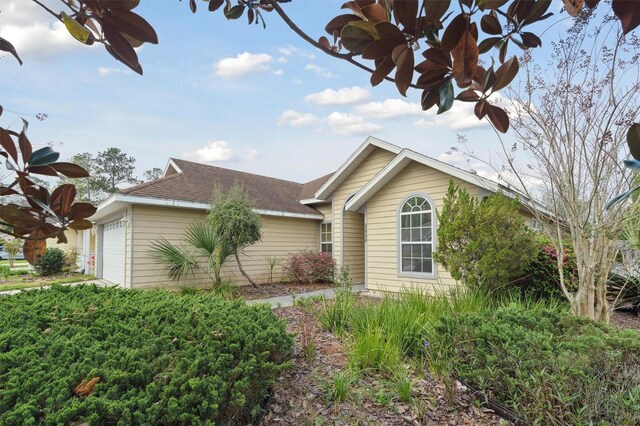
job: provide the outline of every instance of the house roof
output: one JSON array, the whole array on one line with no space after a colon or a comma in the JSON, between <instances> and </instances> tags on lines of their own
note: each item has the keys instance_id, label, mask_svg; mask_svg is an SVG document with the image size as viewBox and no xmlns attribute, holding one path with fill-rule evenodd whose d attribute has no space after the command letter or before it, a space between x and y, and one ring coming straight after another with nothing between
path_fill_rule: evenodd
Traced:
<instances>
[{"instance_id":1,"label":"house roof","mask_svg":"<svg viewBox=\"0 0 640 426\"><path fill-rule=\"evenodd\" d=\"M318 187L332 175L328 175L305 184L249 173L178 159L171 159L167 170L177 171L159 179L134 186L120 191L121 194L143 197L159 198L209 204L211 201L214 184L220 185L222 190L226 191L236 182L242 183L257 210L264 210L304 214L319 214L317 210L298 201L306 194Z\"/></svg>"}]
</instances>

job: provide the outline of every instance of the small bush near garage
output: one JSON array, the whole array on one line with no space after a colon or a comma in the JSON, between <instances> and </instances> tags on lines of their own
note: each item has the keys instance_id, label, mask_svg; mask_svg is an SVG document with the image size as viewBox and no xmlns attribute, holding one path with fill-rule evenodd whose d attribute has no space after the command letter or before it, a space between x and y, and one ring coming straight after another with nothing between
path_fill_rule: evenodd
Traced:
<instances>
[{"instance_id":1,"label":"small bush near garage","mask_svg":"<svg viewBox=\"0 0 640 426\"><path fill-rule=\"evenodd\" d=\"M291 254L282 267L289 281L297 283L307 283L311 284L318 283L327 283L333 281L335 262L331 254L332 253L305 251Z\"/></svg>"},{"instance_id":2,"label":"small bush near garage","mask_svg":"<svg viewBox=\"0 0 640 426\"><path fill-rule=\"evenodd\" d=\"M43 256L39 259L34 268L39 275L44 276L49 276L61 273L65 265L65 253L61 249L55 248L48 248Z\"/></svg>"},{"instance_id":3,"label":"small bush near garage","mask_svg":"<svg viewBox=\"0 0 640 426\"><path fill-rule=\"evenodd\" d=\"M246 424L256 415L269 387L288 364L292 349L292 340L285 330L285 324L274 316L268 306L249 307L242 301L227 302L206 293L176 295L161 291L140 291L90 286L78 286L26 292L0 299L0 425L50 424L65 425L86 423L122 425L137 424L171 425L226 424Z\"/></svg>"},{"instance_id":4,"label":"small bush near garage","mask_svg":"<svg viewBox=\"0 0 640 426\"><path fill-rule=\"evenodd\" d=\"M448 342L449 354L456 375L475 387L481 389L492 399L508 407L526 419L529 424L563 425L567 424L640 425L640 335L631 329L623 331L573 315L568 312L554 309L522 309L521 305L513 304L493 310L468 315L443 317L435 331Z\"/></svg>"}]
</instances>

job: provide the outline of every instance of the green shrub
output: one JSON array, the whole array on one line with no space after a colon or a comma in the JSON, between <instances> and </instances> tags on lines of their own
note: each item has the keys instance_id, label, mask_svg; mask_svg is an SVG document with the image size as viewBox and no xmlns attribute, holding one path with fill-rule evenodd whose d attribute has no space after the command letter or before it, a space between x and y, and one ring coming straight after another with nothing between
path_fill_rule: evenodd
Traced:
<instances>
[{"instance_id":1,"label":"green shrub","mask_svg":"<svg viewBox=\"0 0 640 426\"><path fill-rule=\"evenodd\" d=\"M0 425L51 424L153 424L158 425L245 424L254 417L268 389L282 369L288 365L292 350L292 338L286 334L284 322L275 317L268 306L248 306L242 301L227 302L207 293L178 295L162 291L140 291L90 286L77 286L25 292L0 299ZM76 386L100 378L88 396L75 396Z\"/></svg>"},{"instance_id":2,"label":"green shrub","mask_svg":"<svg viewBox=\"0 0 640 426\"><path fill-rule=\"evenodd\" d=\"M535 241L533 231L526 226L520 212L520 202L498 193L481 200L450 180L448 191L444 199L442 208L438 213L438 247L433 258L449 271L453 278L462 282L469 288L482 288L488 291L501 290L515 277L521 276L525 268L535 254Z\"/></svg>"},{"instance_id":3,"label":"green shrub","mask_svg":"<svg viewBox=\"0 0 640 426\"><path fill-rule=\"evenodd\" d=\"M0 265L0 276L1 276L5 279L7 279L11 274L11 270L9 266L7 265Z\"/></svg>"},{"instance_id":4,"label":"green shrub","mask_svg":"<svg viewBox=\"0 0 640 426\"><path fill-rule=\"evenodd\" d=\"M536 254L525 269L523 275L512 283L511 287L517 290L520 294L538 299L549 299L566 300L560 285L560 277L557 264L558 255L554 247L547 238L539 237L537 243ZM576 291L577 276L576 261L570 244L566 244L563 259L563 263L564 283L571 292Z\"/></svg>"},{"instance_id":5,"label":"green shrub","mask_svg":"<svg viewBox=\"0 0 640 426\"><path fill-rule=\"evenodd\" d=\"M45 253L38 261L34 266L34 268L39 275L44 276L49 276L61 273L65 265L65 253L61 249L55 248L48 248Z\"/></svg>"},{"instance_id":6,"label":"green shrub","mask_svg":"<svg viewBox=\"0 0 640 426\"><path fill-rule=\"evenodd\" d=\"M483 391L492 399L512 409L532 424L598 424L627 425L640 424L640 337L637 332L629 330L623 331L579 317L573 316L569 312L555 309L523 309L519 304L511 304L496 310L462 316L449 316L441 319L436 332L448 337L451 342L449 358L453 359L457 376Z\"/></svg>"}]
</instances>

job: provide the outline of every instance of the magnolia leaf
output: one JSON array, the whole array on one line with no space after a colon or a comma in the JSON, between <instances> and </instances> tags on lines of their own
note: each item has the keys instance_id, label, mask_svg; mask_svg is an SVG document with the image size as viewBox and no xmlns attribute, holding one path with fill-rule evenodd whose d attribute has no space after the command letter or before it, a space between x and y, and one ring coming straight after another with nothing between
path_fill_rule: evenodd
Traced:
<instances>
[{"instance_id":1,"label":"magnolia leaf","mask_svg":"<svg viewBox=\"0 0 640 426\"><path fill-rule=\"evenodd\" d=\"M421 104L422 110L426 111L438 103L439 103L439 91L435 89L429 90L424 90L421 97Z\"/></svg>"},{"instance_id":2,"label":"magnolia leaf","mask_svg":"<svg viewBox=\"0 0 640 426\"><path fill-rule=\"evenodd\" d=\"M411 84L413 76L414 61L415 61L413 50L410 46L402 45L395 48L392 53L392 59L396 66L395 83L398 90L401 95L406 96L406 93Z\"/></svg>"},{"instance_id":3,"label":"magnolia leaf","mask_svg":"<svg viewBox=\"0 0 640 426\"><path fill-rule=\"evenodd\" d=\"M640 186L636 186L636 187L630 190L629 190L617 195L608 202L605 208L608 209L619 202L620 202L627 198L635 192L639 190L640 190Z\"/></svg>"},{"instance_id":4,"label":"magnolia leaf","mask_svg":"<svg viewBox=\"0 0 640 426\"><path fill-rule=\"evenodd\" d=\"M494 126L498 131L502 133L506 133L509 127L509 119L507 113L501 108L494 105L487 104L487 115L489 119Z\"/></svg>"},{"instance_id":5,"label":"magnolia leaf","mask_svg":"<svg viewBox=\"0 0 640 426\"><path fill-rule=\"evenodd\" d=\"M382 60L371 75L370 82L372 86L376 86L382 82L384 78L388 76L395 67L395 63L393 61L392 57L389 55Z\"/></svg>"},{"instance_id":6,"label":"magnolia leaf","mask_svg":"<svg viewBox=\"0 0 640 426\"><path fill-rule=\"evenodd\" d=\"M88 44L88 41L91 35L90 31L74 19L70 17L63 11L60 14L62 21L70 34L77 40L84 44Z\"/></svg>"},{"instance_id":7,"label":"magnolia leaf","mask_svg":"<svg viewBox=\"0 0 640 426\"><path fill-rule=\"evenodd\" d=\"M65 162L58 162L50 165L50 167L54 169L57 172L67 177L72 178L80 178L89 177L89 173L85 169L80 166L73 163Z\"/></svg>"},{"instance_id":8,"label":"magnolia leaf","mask_svg":"<svg viewBox=\"0 0 640 426\"><path fill-rule=\"evenodd\" d=\"M612 8L616 16L620 19L624 34L627 34L640 25L640 5L637 0L636 1L622 0L613 0L612 4Z\"/></svg>"},{"instance_id":9,"label":"magnolia leaf","mask_svg":"<svg viewBox=\"0 0 640 426\"><path fill-rule=\"evenodd\" d=\"M454 100L453 85L451 79L447 79L445 83L440 86L439 93L439 97L440 101L439 108L437 114L440 114L450 110L453 105Z\"/></svg>"},{"instance_id":10,"label":"magnolia leaf","mask_svg":"<svg viewBox=\"0 0 640 426\"><path fill-rule=\"evenodd\" d=\"M495 73L496 77L496 81L493 85L493 91L497 91L509 85L513 80L517 74L519 70L519 65L517 57L513 55L513 57L503 64L497 69Z\"/></svg>"},{"instance_id":11,"label":"magnolia leaf","mask_svg":"<svg viewBox=\"0 0 640 426\"><path fill-rule=\"evenodd\" d=\"M102 22L103 31L105 38L108 42L111 49L112 50L106 49L119 60L133 70L141 74L140 66L137 55L134 49L131 45L113 25L105 21Z\"/></svg>"},{"instance_id":12,"label":"magnolia leaf","mask_svg":"<svg viewBox=\"0 0 640 426\"><path fill-rule=\"evenodd\" d=\"M581 12L583 8L584 4L584 0L563 0L563 1L565 8L569 14L573 17L577 17Z\"/></svg>"},{"instance_id":13,"label":"magnolia leaf","mask_svg":"<svg viewBox=\"0 0 640 426\"><path fill-rule=\"evenodd\" d=\"M427 0L424 5L424 17L426 21L431 24L439 24L444 14L446 13L450 6L451 0Z\"/></svg>"},{"instance_id":14,"label":"magnolia leaf","mask_svg":"<svg viewBox=\"0 0 640 426\"><path fill-rule=\"evenodd\" d=\"M67 216L69 220L78 220L86 218L92 216L97 211L97 207L93 206L92 204L86 203L76 203L71 206Z\"/></svg>"},{"instance_id":15,"label":"magnolia leaf","mask_svg":"<svg viewBox=\"0 0 640 426\"><path fill-rule=\"evenodd\" d=\"M334 31L341 32L342 28L351 22L358 21L362 19L354 14L344 14L335 17L326 25L325 30L328 34L333 35Z\"/></svg>"},{"instance_id":16,"label":"magnolia leaf","mask_svg":"<svg viewBox=\"0 0 640 426\"><path fill-rule=\"evenodd\" d=\"M459 14L452 20L446 28L442 37L441 42L441 47L444 53L448 53L457 46L460 40L464 34L467 30L468 24L468 20L463 14Z\"/></svg>"},{"instance_id":17,"label":"magnolia leaf","mask_svg":"<svg viewBox=\"0 0 640 426\"><path fill-rule=\"evenodd\" d=\"M211 12L213 12L220 8L224 3L224 0L210 0L208 6L208 10Z\"/></svg>"},{"instance_id":18,"label":"magnolia leaf","mask_svg":"<svg viewBox=\"0 0 640 426\"><path fill-rule=\"evenodd\" d=\"M397 46L404 44L406 45L406 42L403 40L384 38L383 39L375 40L366 45L362 52L363 59L380 59L390 55Z\"/></svg>"},{"instance_id":19,"label":"magnolia leaf","mask_svg":"<svg viewBox=\"0 0 640 426\"><path fill-rule=\"evenodd\" d=\"M25 132L27 127L25 126L19 135L18 140L18 144L22 158L24 163L29 163L32 153L32 146L27 137Z\"/></svg>"},{"instance_id":20,"label":"magnolia leaf","mask_svg":"<svg viewBox=\"0 0 640 426\"><path fill-rule=\"evenodd\" d=\"M378 38L375 26L372 22L362 21L356 21L348 24L343 27L340 33L340 37L343 47L351 52L358 54L362 53L365 47L373 41Z\"/></svg>"},{"instance_id":21,"label":"magnolia leaf","mask_svg":"<svg viewBox=\"0 0 640 426\"><path fill-rule=\"evenodd\" d=\"M4 38L0 37L0 51L5 51L11 53L16 59L19 63L21 66L23 63L16 50L12 44Z\"/></svg>"},{"instance_id":22,"label":"magnolia leaf","mask_svg":"<svg viewBox=\"0 0 640 426\"><path fill-rule=\"evenodd\" d=\"M46 252L46 240L42 239L43 240L28 240L24 242L23 249L24 257L31 265L35 265Z\"/></svg>"},{"instance_id":23,"label":"magnolia leaf","mask_svg":"<svg viewBox=\"0 0 640 426\"><path fill-rule=\"evenodd\" d=\"M372 22L376 23L388 21L387 11L384 6L378 3L373 4L369 5L362 8L361 11L365 18Z\"/></svg>"},{"instance_id":24,"label":"magnolia leaf","mask_svg":"<svg viewBox=\"0 0 640 426\"><path fill-rule=\"evenodd\" d=\"M481 28L485 33L493 35L498 35L502 33L502 27L497 17L491 14L487 14L482 17L481 22Z\"/></svg>"},{"instance_id":25,"label":"magnolia leaf","mask_svg":"<svg viewBox=\"0 0 640 426\"><path fill-rule=\"evenodd\" d=\"M127 35L136 40L153 44L158 44L158 39L157 34L153 27L141 16L133 12L125 10L116 10L111 11L110 19L113 24L126 35Z\"/></svg>"},{"instance_id":26,"label":"magnolia leaf","mask_svg":"<svg viewBox=\"0 0 640 426\"><path fill-rule=\"evenodd\" d=\"M418 14L418 0L404 0L402 1L394 2L393 7L393 11L394 17L397 23L402 24L407 32L412 32L415 27L417 14Z\"/></svg>"},{"instance_id":27,"label":"magnolia leaf","mask_svg":"<svg viewBox=\"0 0 640 426\"><path fill-rule=\"evenodd\" d=\"M60 153L56 152L50 147L47 146L39 149L33 152L29 161L29 166L45 165L53 163L59 159Z\"/></svg>"},{"instance_id":28,"label":"magnolia leaf","mask_svg":"<svg viewBox=\"0 0 640 426\"><path fill-rule=\"evenodd\" d=\"M18 159L18 154L16 146L11 137L9 133L6 129L0 127L0 146L10 155L13 160L17 163Z\"/></svg>"},{"instance_id":29,"label":"magnolia leaf","mask_svg":"<svg viewBox=\"0 0 640 426\"><path fill-rule=\"evenodd\" d=\"M244 11L244 6L238 5L232 7L224 12L225 16L228 20L234 20L239 19L242 15Z\"/></svg>"},{"instance_id":30,"label":"magnolia leaf","mask_svg":"<svg viewBox=\"0 0 640 426\"><path fill-rule=\"evenodd\" d=\"M501 8L508 0L485 0L483 1L478 1L478 7L482 10L493 10Z\"/></svg>"},{"instance_id":31,"label":"magnolia leaf","mask_svg":"<svg viewBox=\"0 0 640 426\"><path fill-rule=\"evenodd\" d=\"M630 152L633 158L640 161L640 123L633 123L629 129L627 135L627 143L629 147Z\"/></svg>"},{"instance_id":32,"label":"magnolia leaf","mask_svg":"<svg viewBox=\"0 0 640 426\"><path fill-rule=\"evenodd\" d=\"M453 75L459 87L467 87L471 82L478 65L479 55L478 47L474 38L470 31L467 30L456 47L450 52L453 57Z\"/></svg>"},{"instance_id":33,"label":"magnolia leaf","mask_svg":"<svg viewBox=\"0 0 640 426\"><path fill-rule=\"evenodd\" d=\"M94 226L93 225L89 220L83 219L81 220L75 221L68 224L68 227L75 230L85 230L90 229Z\"/></svg>"},{"instance_id":34,"label":"magnolia leaf","mask_svg":"<svg viewBox=\"0 0 640 426\"><path fill-rule=\"evenodd\" d=\"M626 168L633 169L640 169L640 161L633 159L635 160L624 160L623 163L624 164Z\"/></svg>"}]
</instances>

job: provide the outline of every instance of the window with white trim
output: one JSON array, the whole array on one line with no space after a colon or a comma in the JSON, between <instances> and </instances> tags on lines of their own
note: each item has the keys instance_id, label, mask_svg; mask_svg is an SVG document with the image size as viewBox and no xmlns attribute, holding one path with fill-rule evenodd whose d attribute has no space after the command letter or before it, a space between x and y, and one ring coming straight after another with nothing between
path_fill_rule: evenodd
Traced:
<instances>
[{"instance_id":1,"label":"window with white trim","mask_svg":"<svg viewBox=\"0 0 640 426\"><path fill-rule=\"evenodd\" d=\"M412 196L405 201L400 210L400 273L409 273L426 274L430 275L434 273L433 246L434 211L428 200L420 196Z\"/></svg>"},{"instance_id":2,"label":"window with white trim","mask_svg":"<svg viewBox=\"0 0 640 426\"><path fill-rule=\"evenodd\" d=\"M332 222L326 222L321 224L321 252L332 253Z\"/></svg>"}]
</instances>

